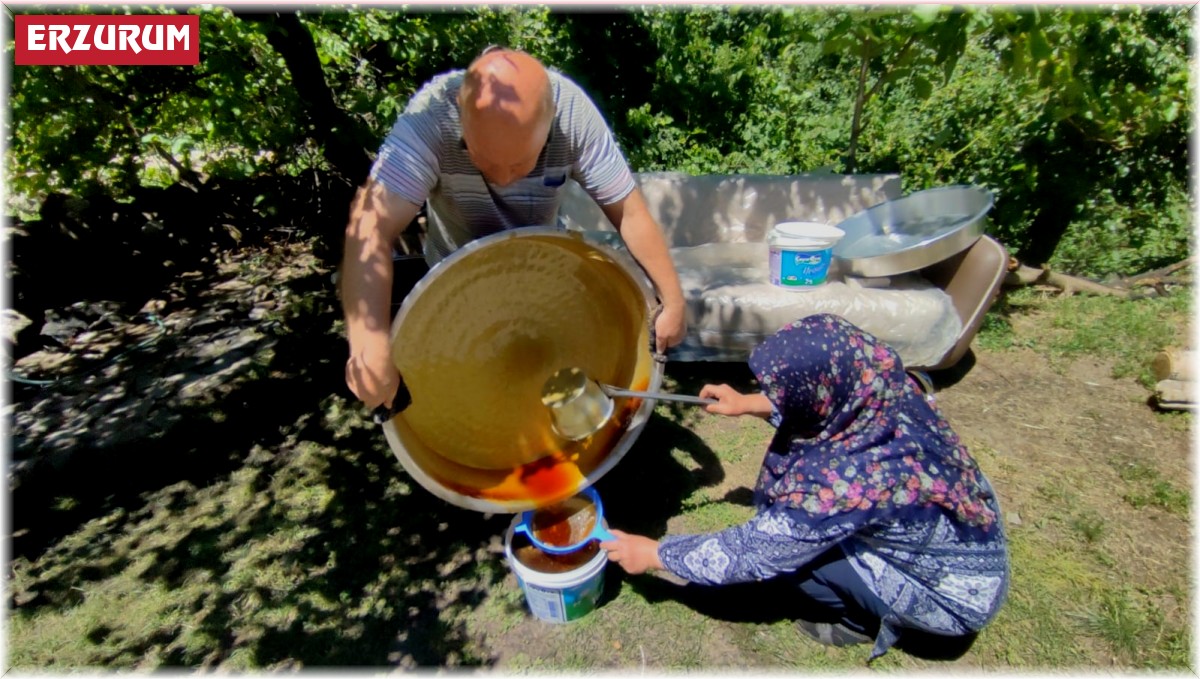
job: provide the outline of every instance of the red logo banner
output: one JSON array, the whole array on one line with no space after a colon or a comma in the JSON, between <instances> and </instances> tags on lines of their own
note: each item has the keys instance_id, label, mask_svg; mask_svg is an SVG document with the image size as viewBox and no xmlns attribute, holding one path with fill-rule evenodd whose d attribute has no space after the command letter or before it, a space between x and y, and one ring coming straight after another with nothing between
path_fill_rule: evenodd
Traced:
<instances>
[{"instance_id":1,"label":"red logo banner","mask_svg":"<svg viewBox=\"0 0 1200 679\"><path fill-rule=\"evenodd\" d=\"M197 65L199 61L199 17L195 15L28 15L16 14L15 18L15 65Z\"/></svg>"}]
</instances>

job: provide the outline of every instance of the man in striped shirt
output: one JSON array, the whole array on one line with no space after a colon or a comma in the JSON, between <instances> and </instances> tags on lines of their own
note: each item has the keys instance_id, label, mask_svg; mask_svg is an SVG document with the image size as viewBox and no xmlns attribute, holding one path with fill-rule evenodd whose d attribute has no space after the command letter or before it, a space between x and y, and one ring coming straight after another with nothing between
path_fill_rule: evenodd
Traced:
<instances>
[{"instance_id":1,"label":"man in striped shirt","mask_svg":"<svg viewBox=\"0 0 1200 679\"><path fill-rule=\"evenodd\" d=\"M654 284L664 307L655 324L657 349L660 353L682 341L686 330L683 296L661 229L649 213L626 162L594 104L575 83L524 53L500 48L488 50L465 70L438 75L413 96L381 147L367 183L358 191L347 227L341 281L350 355L346 368L347 385L368 407L390 406L401 382L390 357L389 332L393 274L392 247L406 226L415 218L422 204L428 202L428 230L424 253L431 266L471 240L510 228L555 224L565 180L575 179L599 205Z\"/></svg>"}]
</instances>

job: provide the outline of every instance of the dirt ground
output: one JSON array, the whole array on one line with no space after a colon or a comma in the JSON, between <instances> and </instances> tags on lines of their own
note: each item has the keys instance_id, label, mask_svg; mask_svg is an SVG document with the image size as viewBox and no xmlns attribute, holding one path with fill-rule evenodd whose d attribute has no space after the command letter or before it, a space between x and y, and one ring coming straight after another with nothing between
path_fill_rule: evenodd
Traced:
<instances>
[{"instance_id":1,"label":"dirt ground","mask_svg":"<svg viewBox=\"0 0 1200 679\"><path fill-rule=\"evenodd\" d=\"M29 614L30 636L45 636L32 613L68 615L89 582L126 577L156 519L121 519L109 529L95 527L116 508L122 518L169 510L190 521L180 488L216 493L263 469L280 478L307 442L327 460L316 487L336 490L337 503L310 518L261 475L252 487L293 509L256 516L260 526L232 544L248 550L280 526L303 526L321 539L305 548L295 577L355 590L360 576L318 576L330 550L359 554L367 570L395 562L387 590L410 599L408 612L368 615L368 636L323 650L296 644L260 653L255 667L337 664L412 666L478 664L502 670L585 668L766 667L795 662L774 646L779 629L680 613L651 645L635 639L655 637L660 619L629 603L626 588L638 584L610 567L606 599L612 613L573 629L545 625L526 614L514 577L504 569L491 578L458 576L503 551L496 539L508 517L484 517L448 506L416 487L400 506L388 499L401 475L377 432L360 414L341 422L330 412L353 410L340 377L343 351L328 274L299 243L269 255L244 254L224 262L215 274L181 278L172 289L140 306L76 308L79 323L62 331L54 346L29 354L13 367L22 375L46 380L65 373L85 376L49 389L19 384L5 410L11 446L7 483L13 506L9 543L22 575L16 579L10 562L10 614ZM1042 540L1078 542L1070 527L1086 521L1103 527L1094 549L1113 565L1103 577L1130 578L1155 594L1157 615L1189 625L1190 526L1186 515L1130 501L1131 480L1149 475L1190 493L1192 474L1190 417L1158 414L1148 404L1149 392L1132 378L1113 379L1109 362L1086 357L1060 366L1028 348L990 351L977 348L953 372L935 375L937 402L998 489L1008 531ZM634 449L599 485L615 525L627 519L643 530L696 528L696 517L681 518L688 491L723 512L742 512L770 427L752 418L727 419L662 405ZM691 394L709 380L748 387L749 372L740 364L669 364L667 373L677 391ZM73 539L118 543L121 530L134 536L131 555L119 566L71 561L87 550L62 550ZM438 552L444 560L411 556L390 537L422 526L461 538ZM238 631L197 652L176 649L178 665L219 667L253 636ZM164 648L174 648L186 633L171 627L158 642L129 643L115 666L136 666ZM1037 667L1037 659L1013 661L987 645L955 662L960 667ZM206 554L213 542L184 531L171 545L171 554ZM641 526L620 511L622 493L640 502L659 524ZM232 572L216 552L202 564L219 584ZM290 615L315 625L329 615L299 607ZM1015 333L1037 332L1034 318L1017 318ZM455 605L468 622L462 629L445 616ZM249 624L248 614L219 619L224 627ZM656 484L675 485L673 500L655 494ZM292 602L287 588L265 595ZM1087 654L1087 666L1109 666ZM115 355L147 344L116 362Z\"/></svg>"},{"instance_id":2,"label":"dirt ground","mask_svg":"<svg viewBox=\"0 0 1200 679\"><path fill-rule=\"evenodd\" d=\"M1193 434L1185 417L1160 415L1148 404L1149 392L1132 378L1112 379L1110 364L1089 359L1075 360L1066 373L1050 367L1045 359L1026 349L995 354L980 352L977 364L964 380L938 396L942 407L970 447L994 451L998 464L994 475L1004 489L1001 497L1009 522L1025 526L1030 519L1069 507L1046 507L1048 495L1104 515L1106 536L1102 546L1115 561L1124 564L1140 583L1152 586L1188 582L1191 564L1191 528L1185 516L1139 510L1112 490L1121 487L1122 474L1132 469L1153 469L1181 489L1191 492L1193 477ZM1020 477L1039 477L1039 483L1018 483ZM1174 611L1186 619L1191 616L1186 607ZM1055 487L1067 490L1056 494L1046 492Z\"/></svg>"}]
</instances>

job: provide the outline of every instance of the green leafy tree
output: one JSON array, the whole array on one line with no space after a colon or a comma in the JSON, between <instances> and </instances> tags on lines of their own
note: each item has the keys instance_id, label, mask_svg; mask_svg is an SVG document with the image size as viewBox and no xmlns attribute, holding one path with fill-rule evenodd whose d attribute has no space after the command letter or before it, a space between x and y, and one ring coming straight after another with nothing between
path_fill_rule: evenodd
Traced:
<instances>
[{"instance_id":1,"label":"green leafy tree","mask_svg":"<svg viewBox=\"0 0 1200 679\"><path fill-rule=\"evenodd\" d=\"M281 59L262 34L224 10L201 12L201 65L194 67L125 68L119 67L13 67L12 72L7 159L10 193L41 197L54 190L72 193L106 190L122 198L144 183L195 182L198 173L242 177L270 171L301 159L304 153L295 122L302 111Z\"/></svg>"},{"instance_id":2,"label":"green leafy tree","mask_svg":"<svg viewBox=\"0 0 1200 679\"><path fill-rule=\"evenodd\" d=\"M1187 43L1193 9L1186 8L1102 10L1094 7L738 8L622 8L596 13L538 7L481 7L413 11L405 8L353 9L314 6L242 16L220 6L189 9L201 16L202 62L197 68L12 68L7 157L9 201L27 196L26 213L50 193L84 196L103 193L125 201L147 186L198 186L214 179L247 182L318 172L339 176L341 192L365 175L371 155L413 92L434 74L466 65L488 43L523 48L579 80L607 115L634 169L702 173L899 172L908 192L951 183L981 184L997 194L992 231L1026 260L1090 274L1143 271L1184 256L1191 231L1187 152L1190 124ZM346 201L336 194L323 207L329 241L337 241ZM111 8L102 11L138 13L171 9Z\"/></svg>"},{"instance_id":3,"label":"green leafy tree","mask_svg":"<svg viewBox=\"0 0 1200 679\"><path fill-rule=\"evenodd\" d=\"M1192 10L1132 8L1107 13L1064 7L1025 13L995 11L990 31L1001 47L1007 71L1020 80L1023 99L1045 102L1029 143L1020 151L1020 159L1035 186L1031 198L1041 209L1034 218L1020 256L1034 263L1051 261L1056 255L1070 268L1100 272L1150 268L1185 256L1190 221L1178 219L1185 205L1191 113L1188 83L1188 45ZM1065 237L1071 247L1061 253L1057 251ZM1103 251L1087 247L1088 240L1103 247Z\"/></svg>"}]
</instances>

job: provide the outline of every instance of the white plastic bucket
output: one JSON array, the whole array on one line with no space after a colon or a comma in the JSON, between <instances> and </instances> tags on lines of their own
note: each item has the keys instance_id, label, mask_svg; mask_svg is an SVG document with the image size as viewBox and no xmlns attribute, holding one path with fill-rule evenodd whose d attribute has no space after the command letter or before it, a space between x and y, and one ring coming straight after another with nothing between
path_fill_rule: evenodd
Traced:
<instances>
[{"instance_id":1,"label":"white plastic bucket","mask_svg":"<svg viewBox=\"0 0 1200 679\"><path fill-rule=\"evenodd\" d=\"M824 284L827 278L834 245L845 235L841 229L824 223L795 221L776 224L768 238L770 282L775 286L795 290L809 290Z\"/></svg>"},{"instance_id":2,"label":"white plastic bucket","mask_svg":"<svg viewBox=\"0 0 1200 679\"><path fill-rule=\"evenodd\" d=\"M568 571L557 573L543 572L530 567L520 561L513 551L514 530L521 518L517 515L505 534L505 554L510 567L516 576L521 587L530 610L537 619L553 623L563 623L576 620L594 610L602 592L604 584L604 570L608 560L606 551L600 548L591 559Z\"/></svg>"}]
</instances>

